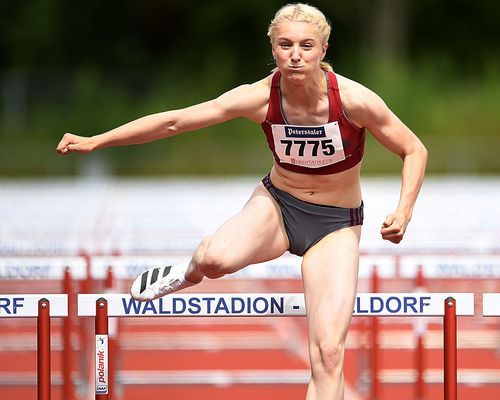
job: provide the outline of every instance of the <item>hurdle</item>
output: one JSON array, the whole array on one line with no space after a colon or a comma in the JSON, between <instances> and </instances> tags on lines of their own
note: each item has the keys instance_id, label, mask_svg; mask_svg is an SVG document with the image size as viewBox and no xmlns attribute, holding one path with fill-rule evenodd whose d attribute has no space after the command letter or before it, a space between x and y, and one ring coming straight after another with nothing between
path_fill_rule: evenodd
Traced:
<instances>
[{"instance_id":1,"label":"hurdle","mask_svg":"<svg viewBox=\"0 0 500 400\"><path fill-rule=\"evenodd\" d=\"M139 302L132 299L129 294L78 294L78 317L95 317L96 362L95 399L107 400L109 391L108 371L109 367L108 350L108 317L263 317L306 316L304 293L235 293L229 294L213 293L193 294L189 293L166 296L153 301ZM355 300L353 316L389 317L393 316L420 317L443 317L444 357L444 388L445 400L455 400L457 395L457 359L456 316L474 316L474 293L358 293Z\"/></svg>"},{"instance_id":2,"label":"hurdle","mask_svg":"<svg viewBox=\"0 0 500 400\"><path fill-rule=\"evenodd\" d=\"M53 317L68 317L68 296L65 294L0 294L0 318L22 318L37 317L37 400L50 400L51 396L51 340L50 336L51 326L50 319Z\"/></svg>"}]
</instances>

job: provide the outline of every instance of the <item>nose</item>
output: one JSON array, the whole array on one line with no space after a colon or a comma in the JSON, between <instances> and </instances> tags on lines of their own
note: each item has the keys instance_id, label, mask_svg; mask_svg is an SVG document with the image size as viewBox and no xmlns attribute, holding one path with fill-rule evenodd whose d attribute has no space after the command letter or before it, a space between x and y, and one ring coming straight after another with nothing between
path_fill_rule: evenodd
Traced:
<instances>
[{"instance_id":1,"label":"nose","mask_svg":"<svg viewBox=\"0 0 500 400\"><path fill-rule=\"evenodd\" d=\"M299 62L301 58L300 54L300 50L299 46L293 46L292 48L291 57L291 61L295 63Z\"/></svg>"}]
</instances>

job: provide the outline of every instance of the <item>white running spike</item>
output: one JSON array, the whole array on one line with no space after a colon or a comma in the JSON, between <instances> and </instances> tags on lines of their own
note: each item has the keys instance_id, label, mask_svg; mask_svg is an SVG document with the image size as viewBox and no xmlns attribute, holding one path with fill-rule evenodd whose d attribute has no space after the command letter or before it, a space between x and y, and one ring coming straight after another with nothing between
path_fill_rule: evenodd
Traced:
<instances>
[{"instance_id":1,"label":"white running spike","mask_svg":"<svg viewBox=\"0 0 500 400\"><path fill-rule=\"evenodd\" d=\"M163 296L174 292L194 285L194 283L190 282L185 279L185 273L189 265L188 263L171 266L152 268L144 272L136 278L131 287L130 291L131 295L135 300L144 301L153 300Z\"/></svg>"}]
</instances>

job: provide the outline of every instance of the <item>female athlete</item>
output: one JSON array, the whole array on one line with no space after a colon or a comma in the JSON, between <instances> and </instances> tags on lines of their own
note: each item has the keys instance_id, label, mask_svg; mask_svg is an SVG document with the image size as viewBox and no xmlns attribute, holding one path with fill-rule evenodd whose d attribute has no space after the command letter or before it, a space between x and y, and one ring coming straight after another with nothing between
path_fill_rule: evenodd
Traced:
<instances>
[{"instance_id":1,"label":"female athlete","mask_svg":"<svg viewBox=\"0 0 500 400\"><path fill-rule=\"evenodd\" d=\"M360 173L364 150L365 130L369 131L382 145L402 158L402 181L399 202L383 222L380 232L383 239L398 243L403 239L423 180L428 153L419 139L387 106L379 96L362 85L336 73L324 60L327 50L331 26L321 11L306 4L290 4L280 9L270 24L268 32L276 68L270 75L254 83L241 85L212 100L181 109L167 111L146 116L99 135L87 137L66 133L56 148L60 154L86 153L107 147L145 143L216 124L239 117L250 119L262 127L273 156L273 165L268 175L260 182L240 212L225 222L210 236L201 241L188 264L149 269L137 278L131 289L132 296L139 300L150 300L201 282L205 277L213 279L235 272L249 265L274 259L289 251L302 257L302 276L306 303L312 376L308 388L306 399L342 399L344 389L343 372L344 346L355 300L358 273L359 243L363 218L363 205L360 184Z\"/></svg>"}]
</instances>

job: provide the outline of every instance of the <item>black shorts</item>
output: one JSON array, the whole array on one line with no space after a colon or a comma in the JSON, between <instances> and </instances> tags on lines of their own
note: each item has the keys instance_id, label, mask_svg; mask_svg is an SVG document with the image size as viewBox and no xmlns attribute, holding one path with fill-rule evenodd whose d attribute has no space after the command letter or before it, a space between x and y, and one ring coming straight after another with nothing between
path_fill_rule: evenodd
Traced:
<instances>
[{"instance_id":1,"label":"black shorts","mask_svg":"<svg viewBox=\"0 0 500 400\"><path fill-rule=\"evenodd\" d=\"M290 244L289 253L301 256L311 247L328 234L343 228L363 224L363 201L359 208L345 208L311 203L300 200L289 194L275 187L274 187L268 174L262 181L264 185L277 202L281 210L285 228Z\"/></svg>"}]
</instances>

